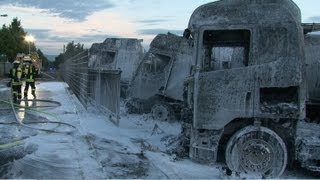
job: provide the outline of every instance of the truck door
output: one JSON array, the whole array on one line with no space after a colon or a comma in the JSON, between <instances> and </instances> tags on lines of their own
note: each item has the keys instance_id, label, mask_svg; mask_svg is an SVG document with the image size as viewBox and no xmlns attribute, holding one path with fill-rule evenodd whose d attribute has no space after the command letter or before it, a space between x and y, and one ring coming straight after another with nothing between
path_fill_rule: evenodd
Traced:
<instances>
[{"instance_id":1,"label":"truck door","mask_svg":"<svg viewBox=\"0 0 320 180\"><path fill-rule=\"evenodd\" d=\"M236 117L245 117L252 113L252 89L253 85L251 80L254 76L251 71L248 70L249 44L250 40L250 30L204 30L202 34L200 34L197 51L197 66L201 68L195 76L194 101L194 124L196 128L219 129Z\"/></svg>"}]
</instances>

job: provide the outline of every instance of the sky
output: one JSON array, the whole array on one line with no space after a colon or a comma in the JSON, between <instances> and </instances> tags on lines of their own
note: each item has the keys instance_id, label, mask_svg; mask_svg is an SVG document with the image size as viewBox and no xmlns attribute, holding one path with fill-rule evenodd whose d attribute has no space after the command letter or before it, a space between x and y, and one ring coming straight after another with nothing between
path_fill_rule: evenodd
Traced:
<instances>
[{"instance_id":1,"label":"sky","mask_svg":"<svg viewBox=\"0 0 320 180\"><path fill-rule=\"evenodd\" d=\"M0 15L7 14L7 17L0 17L0 25L5 24L9 24L15 16L20 20L25 31L34 36L36 45L43 53L51 55L56 55L63 52L63 45L72 41L83 44L89 49L93 43L101 43L107 38L132 38L143 39L143 45L146 49L156 34L170 32L176 34L182 34L183 30L187 27L189 18L194 10L199 6L206 3L214 1L215 0L115 0L61 0L57 1L49 0L0 0ZM303 22L320 22L320 0L293 0L301 9Z\"/></svg>"}]
</instances>

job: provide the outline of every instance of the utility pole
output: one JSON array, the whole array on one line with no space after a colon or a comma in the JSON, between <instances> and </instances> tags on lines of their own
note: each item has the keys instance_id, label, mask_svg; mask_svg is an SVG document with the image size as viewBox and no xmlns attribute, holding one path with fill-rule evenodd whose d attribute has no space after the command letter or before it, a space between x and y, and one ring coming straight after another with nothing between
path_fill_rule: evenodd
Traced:
<instances>
[{"instance_id":1,"label":"utility pole","mask_svg":"<svg viewBox=\"0 0 320 180\"><path fill-rule=\"evenodd\" d=\"M29 54L30 56L31 52L31 47L30 46L32 42L34 42L35 39L34 38L32 35L28 35L24 37L26 38L24 39L28 42Z\"/></svg>"}]
</instances>

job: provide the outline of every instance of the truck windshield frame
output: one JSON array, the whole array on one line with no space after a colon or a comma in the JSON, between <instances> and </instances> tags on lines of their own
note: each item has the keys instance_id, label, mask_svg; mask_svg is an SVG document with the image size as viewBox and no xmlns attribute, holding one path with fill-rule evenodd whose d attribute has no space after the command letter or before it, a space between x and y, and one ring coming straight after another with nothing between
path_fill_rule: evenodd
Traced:
<instances>
[{"instance_id":1,"label":"truck windshield frame","mask_svg":"<svg viewBox=\"0 0 320 180\"><path fill-rule=\"evenodd\" d=\"M240 29L242 30L236 29L238 30L207 30L203 31L201 49L202 70L206 72L226 69L239 68L248 66L249 62L250 35L250 30L244 29Z\"/></svg>"}]
</instances>

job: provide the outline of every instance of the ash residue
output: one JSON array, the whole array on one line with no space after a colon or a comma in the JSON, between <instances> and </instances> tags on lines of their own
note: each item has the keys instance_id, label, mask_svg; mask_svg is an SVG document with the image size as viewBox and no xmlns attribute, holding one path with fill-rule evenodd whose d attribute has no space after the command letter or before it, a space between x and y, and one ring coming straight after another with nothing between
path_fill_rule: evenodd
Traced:
<instances>
[{"instance_id":1,"label":"ash residue","mask_svg":"<svg viewBox=\"0 0 320 180\"><path fill-rule=\"evenodd\" d=\"M182 134L181 134L177 136L169 135L162 138L161 141L164 142L167 148L166 153L173 155L177 158L175 159L184 159L189 157L189 143L190 139L184 135Z\"/></svg>"},{"instance_id":2,"label":"ash residue","mask_svg":"<svg viewBox=\"0 0 320 180\"><path fill-rule=\"evenodd\" d=\"M280 114L282 115L291 117L296 115L299 110L298 105L293 103L285 103L269 104L265 102L261 104L261 112L265 113L274 114Z\"/></svg>"}]
</instances>

